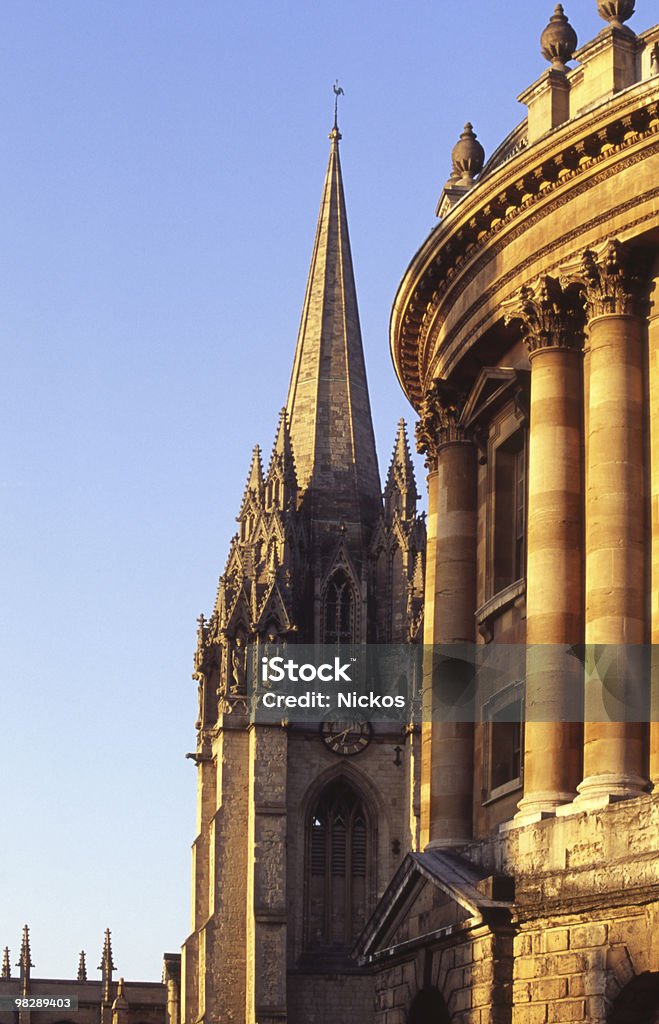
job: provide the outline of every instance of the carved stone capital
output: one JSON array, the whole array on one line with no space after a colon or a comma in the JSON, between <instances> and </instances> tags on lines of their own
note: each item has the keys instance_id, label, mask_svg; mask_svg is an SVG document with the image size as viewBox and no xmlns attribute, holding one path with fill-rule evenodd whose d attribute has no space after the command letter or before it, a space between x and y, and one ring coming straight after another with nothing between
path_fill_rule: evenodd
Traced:
<instances>
[{"instance_id":1,"label":"carved stone capital","mask_svg":"<svg viewBox=\"0 0 659 1024\"><path fill-rule=\"evenodd\" d=\"M522 334L531 356L540 350L555 349L567 349L579 351L583 348L585 319L583 303L574 292L563 290L558 280L549 276L541 276L532 286L523 286L514 298L504 303L506 324L518 319L521 324Z\"/></svg>"},{"instance_id":2,"label":"carved stone capital","mask_svg":"<svg viewBox=\"0 0 659 1024\"><path fill-rule=\"evenodd\" d=\"M618 239L610 239L601 248L585 250L580 259L562 269L561 284L578 284L584 292L588 320L607 315L627 315L644 316L647 312L647 277L643 258L637 253L626 249Z\"/></svg>"},{"instance_id":3,"label":"carved stone capital","mask_svg":"<svg viewBox=\"0 0 659 1024\"><path fill-rule=\"evenodd\" d=\"M418 453L426 455L426 466L430 469L434 468L442 447L450 443L470 440L469 436L460 422L465 396L455 388L442 381L435 381L425 394L415 433Z\"/></svg>"}]
</instances>

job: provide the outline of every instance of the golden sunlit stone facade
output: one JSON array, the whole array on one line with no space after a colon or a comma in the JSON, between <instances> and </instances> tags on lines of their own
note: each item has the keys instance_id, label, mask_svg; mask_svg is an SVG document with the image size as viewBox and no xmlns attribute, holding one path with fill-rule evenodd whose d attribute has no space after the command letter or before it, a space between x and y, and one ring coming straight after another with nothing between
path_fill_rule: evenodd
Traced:
<instances>
[{"instance_id":1,"label":"golden sunlit stone facade","mask_svg":"<svg viewBox=\"0 0 659 1024\"><path fill-rule=\"evenodd\" d=\"M373 1018L374 978L350 956L352 947L401 859L418 845L420 733L403 722L368 722L352 746L321 732L320 723L280 719L272 724L252 721L246 678L249 665L276 651L294 657L300 645L409 644L421 639L425 534L405 425L400 421L384 488L380 484L363 354L339 153L340 134L335 123L287 402L281 414L269 463L264 472L259 448L254 451L234 537L211 616L199 618L195 670L199 697L195 759L198 773L197 835L193 844L193 923L182 954L181 1021L185 1024L332 1024L340 1020Z\"/></svg>"},{"instance_id":2,"label":"golden sunlit stone facade","mask_svg":"<svg viewBox=\"0 0 659 1024\"><path fill-rule=\"evenodd\" d=\"M607 26L581 49L560 4L541 38L550 68L520 96L529 114L487 161L470 124L453 151L453 171L438 203L439 222L414 257L400 285L390 322L393 359L402 387L419 414L418 442L427 459L429 504L425 604L425 643L526 644L526 671L474 709L473 722L423 722L420 849L405 859L358 943L359 954L376 974L376 1024L546 1024L563 1021L597 1024L657 1024L659 1012L659 728L646 713L643 721L603 721L607 698L596 674L583 687L584 715L575 723L563 654L566 645L643 645L659 641L659 26L637 35L626 23L634 12L634 0L599 0L598 9ZM618 702L631 702L640 680L618 679ZM428 707L442 686L442 670L426 674ZM649 692L654 665L647 659L641 688Z\"/></svg>"}]
</instances>

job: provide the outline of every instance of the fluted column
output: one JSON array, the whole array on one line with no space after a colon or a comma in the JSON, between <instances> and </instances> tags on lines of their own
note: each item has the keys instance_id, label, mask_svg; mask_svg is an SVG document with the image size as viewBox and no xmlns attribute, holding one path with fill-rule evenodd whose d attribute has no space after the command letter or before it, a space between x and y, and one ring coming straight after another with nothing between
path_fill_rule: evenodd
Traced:
<instances>
[{"instance_id":1,"label":"fluted column","mask_svg":"<svg viewBox=\"0 0 659 1024\"><path fill-rule=\"evenodd\" d=\"M524 795L515 821L519 824L553 813L556 807L571 801L576 794L579 766L575 737L578 726L574 720L566 646L583 642L583 476L582 411L583 309L577 298L563 292L555 278L543 277L531 287L525 287L507 306L507 320L520 319L531 362L530 430L529 441L526 603L527 611L526 719L524 757Z\"/></svg>"},{"instance_id":2,"label":"fluted column","mask_svg":"<svg viewBox=\"0 0 659 1024\"><path fill-rule=\"evenodd\" d=\"M445 847L463 844L472 837L474 716L469 721L448 722L438 717L438 708L449 704L456 685L454 673L437 651L438 645L473 643L476 587L476 539L477 513L475 448L459 425L460 405L456 395L443 385L438 383L427 396L417 434L420 449L429 459L429 513L425 605L424 730L422 736L422 800L427 809L422 820L421 846Z\"/></svg>"},{"instance_id":3,"label":"fluted column","mask_svg":"<svg viewBox=\"0 0 659 1024\"><path fill-rule=\"evenodd\" d=\"M644 435L643 426L643 370L646 321L641 312L643 282L634 261L617 240L610 240L600 251L586 250L578 268L567 268L565 279L582 285L586 300L590 351L588 404L586 519L586 645L609 645L599 664L614 663L615 678L592 671L585 688L584 775L576 805L589 806L642 792L647 785L644 768L644 724L640 721L627 722L624 709L638 703L639 687L648 683L639 676L639 660L632 665L634 646L647 642L646 616Z\"/></svg>"}]
</instances>

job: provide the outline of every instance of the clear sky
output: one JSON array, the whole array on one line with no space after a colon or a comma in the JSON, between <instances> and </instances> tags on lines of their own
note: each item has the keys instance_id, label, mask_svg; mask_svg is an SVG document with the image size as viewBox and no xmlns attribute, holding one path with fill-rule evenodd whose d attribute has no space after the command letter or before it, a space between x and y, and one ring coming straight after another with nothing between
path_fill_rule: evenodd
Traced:
<instances>
[{"instance_id":1,"label":"clear sky","mask_svg":"<svg viewBox=\"0 0 659 1024\"><path fill-rule=\"evenodd\" d=\"M191 679L196 616L211 611L255 442L270 450L290 371L327 158L335 77L346 91L340 112L343 172L381 472L386 472L398 417L414 418L393 376L388 349L388 315L400 276L435 221L434 208L450 169L450 150L469 119L489 153L524 115L515 97L546 68L537 43L554 0L334 0L330 3L179 0L4 0L0 14L0 168L1 506L2 580L0 592L0 942L17 959L22 924L30 923L36 976L75 976L79 949L86 948L91 977L96 977L105 926L112 927L116 966L128 979L159 979L162 952L178 950L189 929L190 843L195 826L195 768L183 757L195 744L196 686ZM594 0L565 0L582 43L602 28ZM649 27L653 4L639 0L632 27Z\"/></svg>"}]
</instances>

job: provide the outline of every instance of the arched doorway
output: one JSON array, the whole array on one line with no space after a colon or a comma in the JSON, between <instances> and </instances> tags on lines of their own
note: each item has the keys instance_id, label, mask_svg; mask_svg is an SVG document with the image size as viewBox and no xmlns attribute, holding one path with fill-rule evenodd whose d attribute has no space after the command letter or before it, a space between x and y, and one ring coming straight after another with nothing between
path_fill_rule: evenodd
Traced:
<instances>
[{"instance_id":1,"label":"arched doorway","mask_svg":"<svg viewBox=\"0 0 659 1024\"><path fill-rule=\"evenodd\" d=\"M645 972L628 983L615 1000L608 1018L608 1024L659 1024L659 973Z\"/></svg>"},{"instance_id":2,"label":"arched doorway","mask_svg":"<svg viewBox=\"0 0 659 1024\"><path fill-rule=\"evenodd\" d=\"M418 993L413 1002L408 1015L407 1024L451 1024L445 1002L437 988L427 988Z\"/></svg>"}]
</instances>

